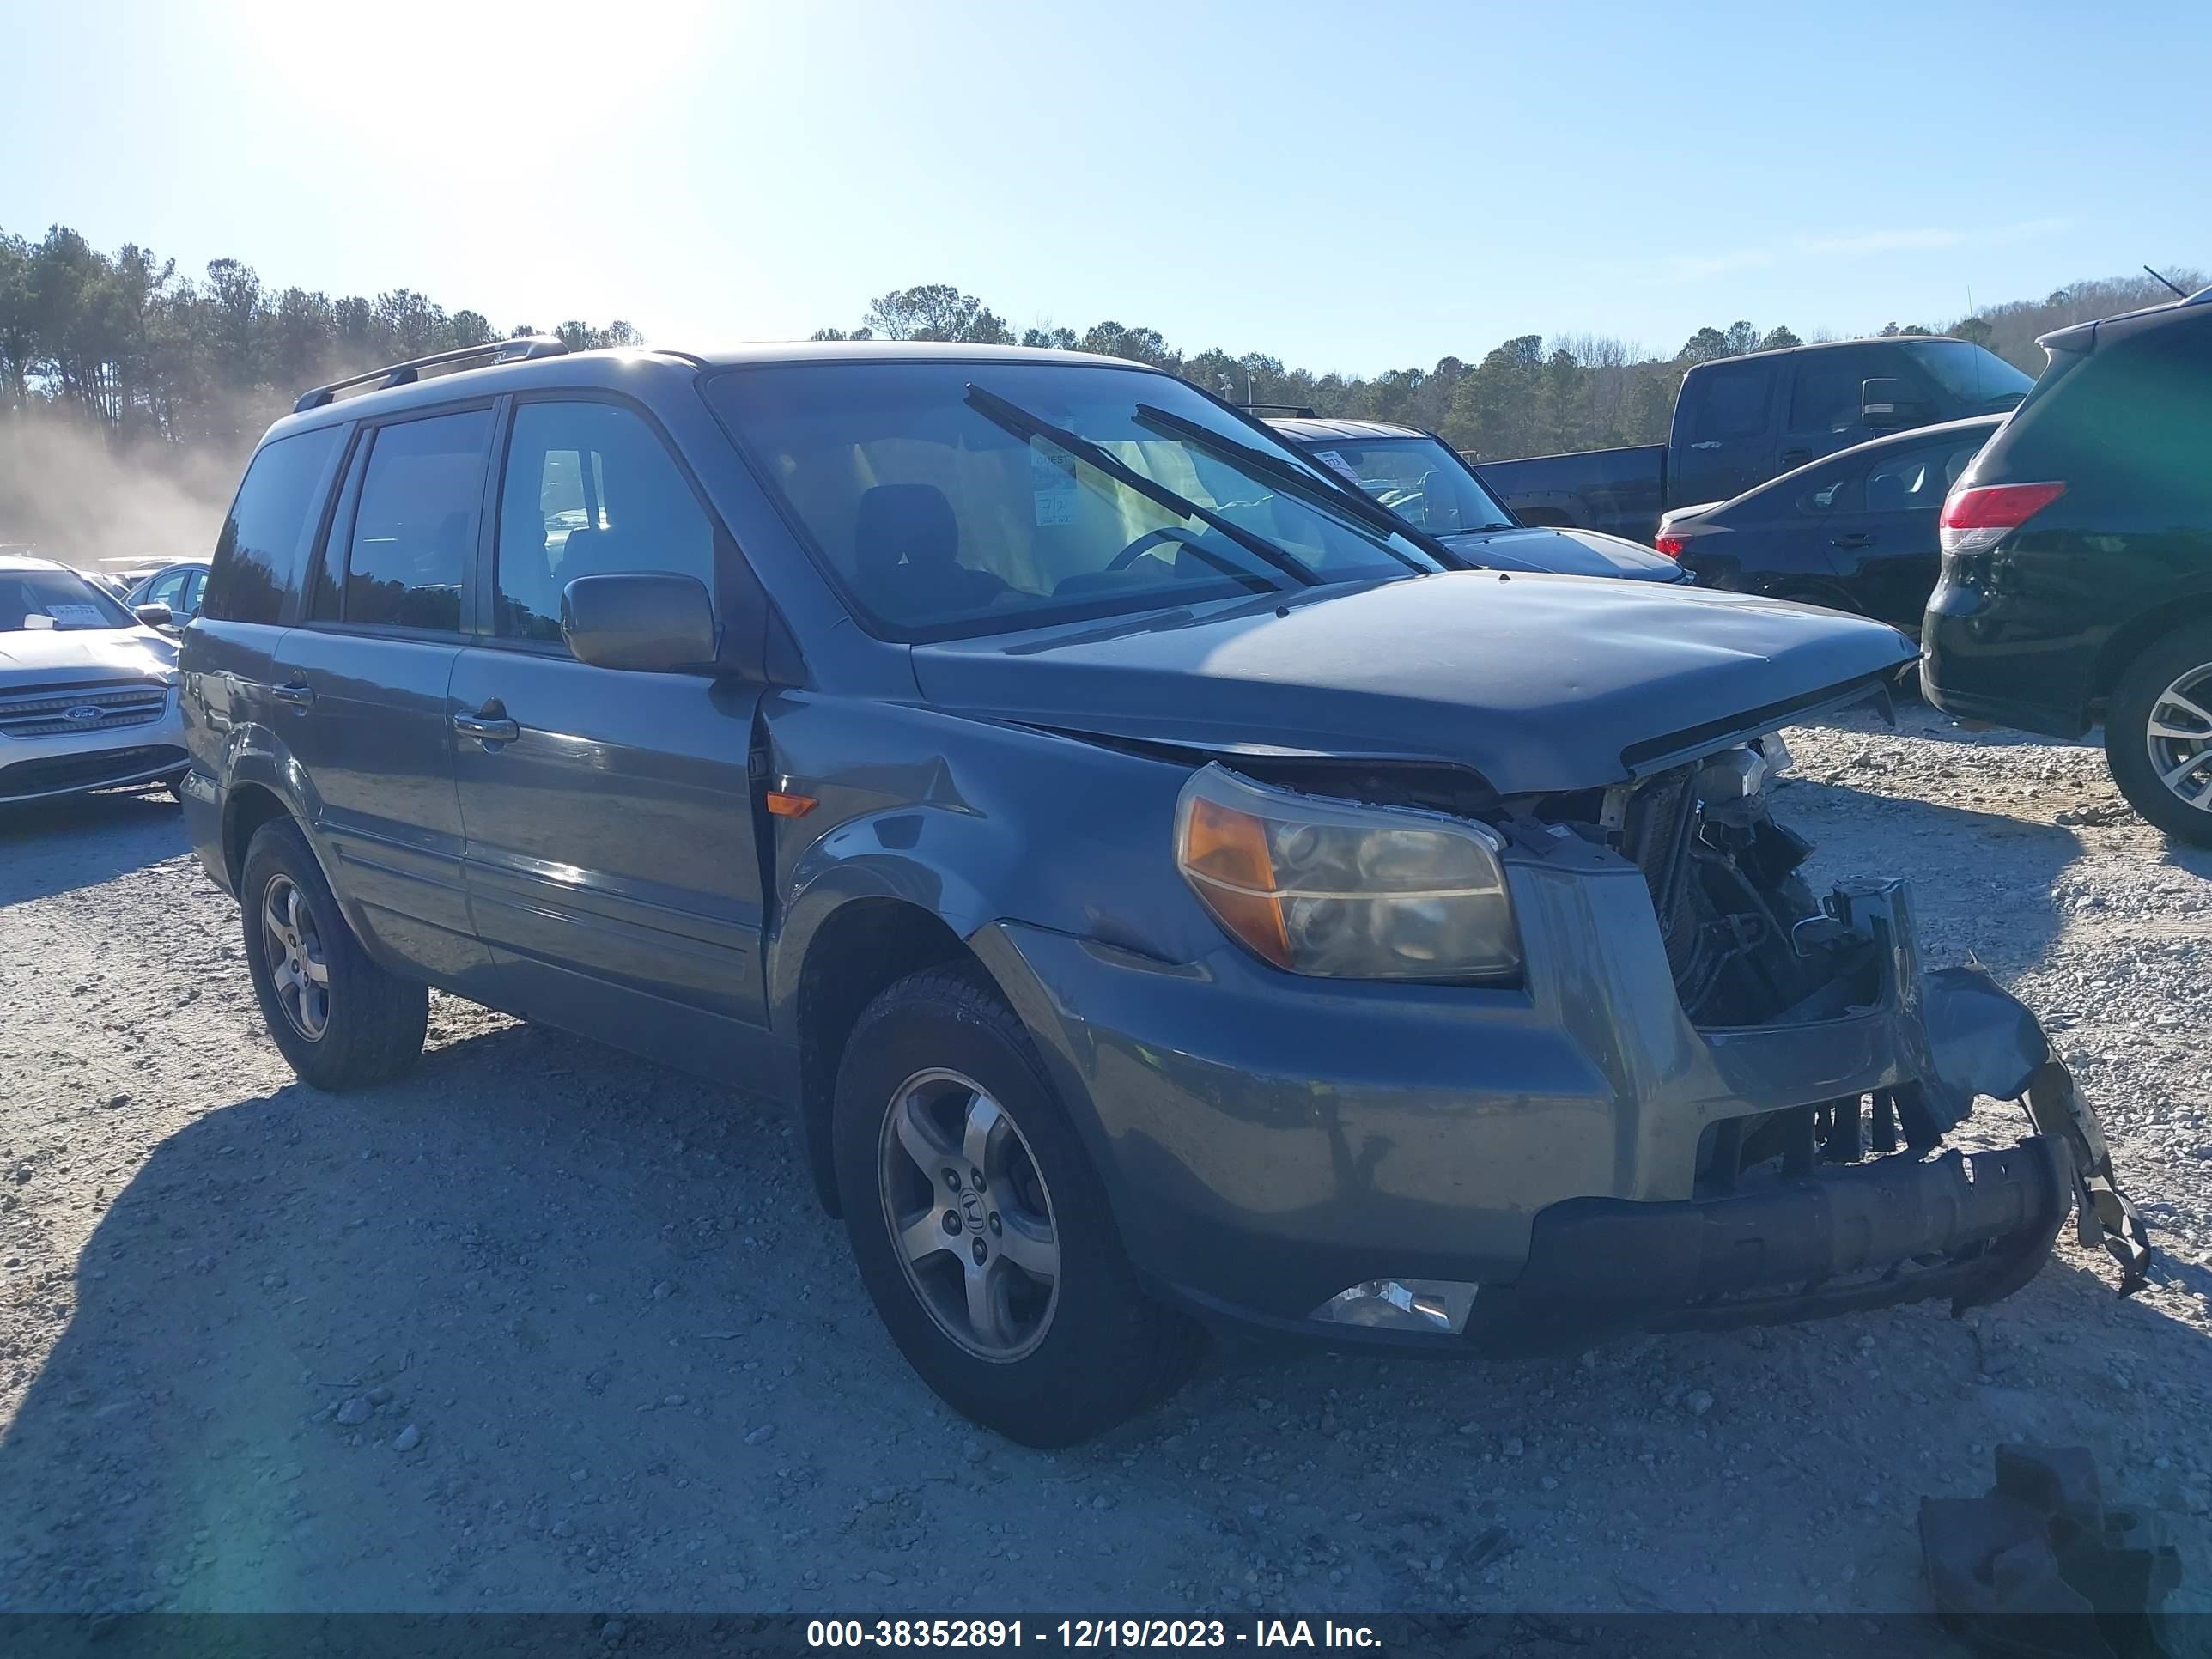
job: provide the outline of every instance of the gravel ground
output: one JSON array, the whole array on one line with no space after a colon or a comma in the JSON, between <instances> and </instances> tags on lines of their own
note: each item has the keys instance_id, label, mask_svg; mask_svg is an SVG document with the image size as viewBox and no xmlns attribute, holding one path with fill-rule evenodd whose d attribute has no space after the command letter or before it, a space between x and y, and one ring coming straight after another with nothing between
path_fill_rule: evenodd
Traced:
<instances>
[{"instance_id":1,"label":"gravel ground","mask_svg":"<svg viewBox=\"0 0 2212 1659\"><path fill-rule=\"evenodd\" d=\"M2002 1440L2087 1443L2112 1490L2160 1509L2185 1551L2184 1610L2212 1610L2203 1571L2212 1522L2212 1120L2209 1120L2212 857L2172 848L2119 805L2094 748L1962 731L1916 708L1896 734L1869 721L1799 732L1778 814L1820 844L1815 875L1910 873L1931 960L1979 959L2040 1012L2104 1116L2119 1170L2165 1250L2163 1282L2123 1304L2109 1264L2071 1243L2024 1293L1957 1322L1926 1306L1769 1332L1644 1340L1559 1361L1468 1366L1322 1355L1223 1357L1160 1412L1074 1453L1025 1452L950 1417L904 1369L860 1295L840 1229L817 1212L784 1120L743 1097L448 999L434 1001L430 1055L403 1084L341 1099L297 1085L260 1030L231 905L198 873L167 798L110 797L0 823L0 1609L674 1610L1894 1610L1923 1607L1914 1524L1918 1496L1978 1494ZM1984 1107L1990 1139L2014 1134L2008 1109Z\"/></svg>"}]
</instances>

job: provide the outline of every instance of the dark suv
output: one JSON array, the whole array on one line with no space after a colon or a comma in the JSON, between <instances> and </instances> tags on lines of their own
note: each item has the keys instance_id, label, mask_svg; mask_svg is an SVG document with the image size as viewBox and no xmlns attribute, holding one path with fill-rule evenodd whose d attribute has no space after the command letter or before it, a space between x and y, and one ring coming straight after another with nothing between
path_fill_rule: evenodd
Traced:
<instances>
[{"instance_id":1,"label":"dark suv","mask_svg":"<svg viewBox=\"0 0 2212 1659\"><path fill-rule=\"evenodd\" d=\"M182 651L191 830L207 870L241 898L248 963L270 1033L302 1079L336 1089L392 1078L420 1053L431 985L790 1102L823 1202L844 1217L864 1283L915 1369L958 1409L1031 1443L1064 1443L1122 1418L1176 1382L1209 1319L1282 1333L1463 1350L1559 1347L1632 1329L1710 1328L1936 1297L1986 1301L2031 1277L2081 1182L2140 1270L2088 1117L2027 1012L1972 969L1923 970L1901 883L1856 882L1816 900L1796 872L1808 849L1765 810L1774 726L1867 696L1911 653L1893 629L1753 597L1470 569L1238 413L1168 374L1079 355L881 343L580 354L518 341L489 366L428 378L416 363L307 394L252 459ZM1928 1155L1978 1096L2026 1098L2040 1133L1995 1151Z\"/></svg>"},{"instance_id":2,"label":"dark suv","mask_svg":"<svg viewBox=\"0 0 2212 1659\"><path fill-rule=\"evenodd\" d=\"M2101 719L2109 762L2118 785L2142 816L2173 836L2212 846L2212 289L2189 300L2065 329L2042 337L2049 358L2042 377L1951 492L1942 513L1942 575L1925 615L1923 680L1929 699L1948 712L2059 736L2078 737Z\"/></svg>"}]
</instances>

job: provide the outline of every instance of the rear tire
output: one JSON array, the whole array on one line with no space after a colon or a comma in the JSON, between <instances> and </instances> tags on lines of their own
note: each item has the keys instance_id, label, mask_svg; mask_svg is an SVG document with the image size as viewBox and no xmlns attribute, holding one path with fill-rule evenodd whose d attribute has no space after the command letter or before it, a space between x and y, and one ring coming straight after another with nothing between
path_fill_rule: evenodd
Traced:
<instances>
[{"instance_id":1,"label":"rear tire","mask_svg":"<svg viewBox=\"0 0 2212 1659\"><path fill-rule=\"evenodd\" d=\"M2120 791L2135 810L2156 828L2198 846L2212 846L2212 625L2195 623L2173 630L2143 650L2119 681L2109 701L2104 738L2108 763Z\"/></svg>"},{"instance_id":2,"label":"rear tire","mask_svg":"<svg viewBox=\"0 0 2212 1659\"><path fill-rule=\"evenodd\" d=\"M921 972L887 988L863 1012L845 1048L834 1102L833 1134L839 1194L861 1279L897 1346L921 1378L957 1412L1021 1443L1042 1449L1070 1445L1114 1426L1164 1397L1187 1378L1204 1345L1197 1325L1147 1295L1125 1256L1103 1187L1019 1021L977 969L951 968Z\"/></svg>"},{"instance_id":3,"label":"rear tire","mask_svg":"<svg viewBox=\"0 0 2212 1659\"><path fill-rule=\"evenodd\" d=\"M404 1073L420 1057L427 1030L428 987L390 974L371 961L351 930L299 828L288 818L263 824L249 844L240 884L246 951L253 985L270 1035L301 1081L338 1092L386 1081Z\"/></svg>"}]
</instances>

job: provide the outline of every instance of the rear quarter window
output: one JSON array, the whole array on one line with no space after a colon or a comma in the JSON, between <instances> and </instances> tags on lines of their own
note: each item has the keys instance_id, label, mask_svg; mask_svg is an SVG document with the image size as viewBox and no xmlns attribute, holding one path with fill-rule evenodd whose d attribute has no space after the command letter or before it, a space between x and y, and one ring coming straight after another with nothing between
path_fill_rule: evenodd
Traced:
<instances>
[{"instance_id":1,"label":"rear quarter window","mask_svg":"<svg viewBox=\"0 0 2212 1659\"><path fill-rule=\"evenodd\" d=\"M2054 362L1976 471L1978 483L2021 482L2047 477L2064 480L2070 489L2153 503L2191 501L2201 510L2212 495L2212 316L2192 326L2178 324L2137 333L2082 357Z\"/></svg>"},{"instance_id":2,"label":"rear quarter window","mask_svg":"<svg viewBox=\"0 0 2212 1659\"><path fill-rule=\"evenodd\" d=\"M335 425L294 434L266 442L253 457L222 527L206 585L203 614L214 620L273 625L280 620L285 591L295 581L303 550L319 513L343 430Z\"/></svg>"}]
</instances>

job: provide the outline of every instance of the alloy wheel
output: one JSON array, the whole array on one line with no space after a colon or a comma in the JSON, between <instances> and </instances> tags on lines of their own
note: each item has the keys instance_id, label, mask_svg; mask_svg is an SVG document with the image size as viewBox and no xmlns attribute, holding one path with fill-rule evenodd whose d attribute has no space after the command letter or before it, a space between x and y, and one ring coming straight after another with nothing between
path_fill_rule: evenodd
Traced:
<instances>
[{"instance_id":1,"label":"alloy wheel","mask_svg":"<svg viewBox=\"0 0 2212 1659\"><path fill-rule=\"evenodd\" d=\"M2212 811L2212 664L2193 668L2173 682L2153 701L2146 732L2146 743L2152 764L2164 787L2185 805L2198 811Z\"/></svg>"},{"instance_id":2,"label":"alloy wheel","mask_svg":"<svg viewBox=\"0 0 2212 1659\"><path fill-rule=\"evenodd\" d=\"M913 1074L892 1094L881 1132L878 1181L885 1222L909 1285L941 1331L966 1351L988 1361L1008 1364L1025 1357L1044 1338L1056 1309L1060 1273L1060 1249L1049 1194L1028 1143L1015 1121L981 1085L957 1072L933 1068Z\"/></svg>"},{"instance_id":3,"label":"alloy wheel","mask_svg":"<svg viewBox=\"0 0 2212 1659\"><path fill-rule=\"evenodd\" d=\"M299 886L287 875L273 876L264 890L262 912L266 963L276 1000L289 1024L301 1038L319 1042L328 1029L331 1007L329 969L323 942L312 910Z\"/></svg>"}]
</instances>

